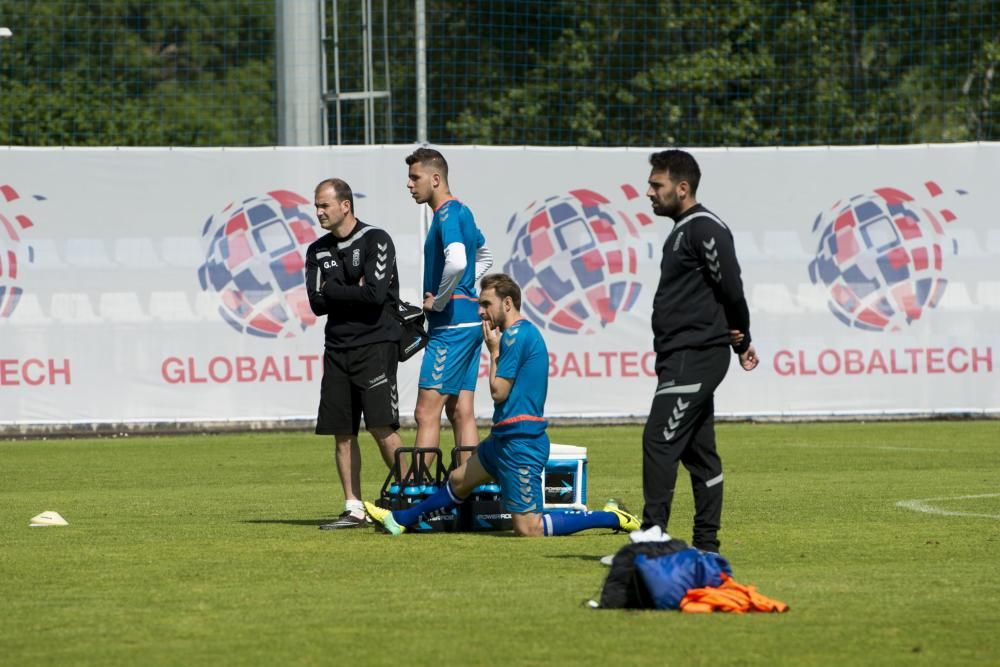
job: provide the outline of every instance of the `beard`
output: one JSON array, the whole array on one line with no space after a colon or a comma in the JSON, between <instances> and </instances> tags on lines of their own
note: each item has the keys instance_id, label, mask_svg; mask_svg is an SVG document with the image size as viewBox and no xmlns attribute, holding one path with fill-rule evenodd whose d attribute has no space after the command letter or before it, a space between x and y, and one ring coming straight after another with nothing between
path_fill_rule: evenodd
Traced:
<instances>
[{"instance_id":1,"label":"beard","mask_svg":"<svg viewBox=\"0 0 1000 667\"><path fill-rule=\"evenodd\" d=\"M680 210L680 204L677 199L673 199L672 201L665 203L656 201L652 202L652 208L655 215L670 218L676 220Z\"/></svg>"}]
</instances>

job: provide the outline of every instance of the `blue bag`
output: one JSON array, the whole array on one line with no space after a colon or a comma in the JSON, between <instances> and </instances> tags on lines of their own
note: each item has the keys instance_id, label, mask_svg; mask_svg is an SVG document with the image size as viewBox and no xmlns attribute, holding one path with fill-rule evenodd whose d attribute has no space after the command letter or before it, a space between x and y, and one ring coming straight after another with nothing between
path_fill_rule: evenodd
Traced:
<instances>
[{"instance_id":1,"label":"blue bag","mask_svg":"<svg viewBox=\"0 0 1000 667\"><path fill-rule=\"evenodd\" d=\"M706 552L691 547L677 552L653 558L640 553L635 558L635 564L645 585L653 600L657 609L678 609L680 602L690 589L722 585L722 572L732 576L732 569L727 559L718 554Z\"/></svg>"}]
</instances>

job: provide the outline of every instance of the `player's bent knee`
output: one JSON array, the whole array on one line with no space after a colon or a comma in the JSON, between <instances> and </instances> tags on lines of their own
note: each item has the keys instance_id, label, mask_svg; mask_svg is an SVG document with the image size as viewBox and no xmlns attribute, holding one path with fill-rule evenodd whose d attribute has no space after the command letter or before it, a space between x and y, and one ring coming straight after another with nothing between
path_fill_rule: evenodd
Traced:
<instances>
[{"instance_id":1,"label":"player's bent knee","mask_svg":"<svg viewBox=\"0 0 1000 667\"><path fill-rule=\"evenodd\" d=\"M541 514L533 513L513 513L512 516L513 529L516 536L521 537L543 537L544 533Z\"/></svg>"},{"instance_id":2,"label":"player's bent knee","mask_svg":"<svg viewBox=\"0 0 1000 667\"><path fill-rule=\"evenodd\" d=\"M474 488L488 479L488 475L483 474L479 469L470 472L469 461L467 461L461 465L450 473L449 478L449 483L454 493L461 498L465 498L472 492Z\"/></svg>"},{"instance_id":3,"label":"player's bent knee","mask_svg":"<svg viewBox=\"0 0 1000 667\"><path fill-rule=\"evenodd\" d=\"M463 464L451 471L448 478L453 490L457 491L463 487L465 483L465 472L466 466Z\"/></svg>"},{"instance_id":4,"label":"player's bent knee","mask_svg":"<svg viewBox=\"0 0 1000 667\"><path fill-rule=\"evenodd\" d=\"M449 483L454 494L460 498L465 498L469 496L477 485L469 482L468 478L465 476L459 476L457 479L454 473L449 478Z\"/></svg>"}]
</instances>

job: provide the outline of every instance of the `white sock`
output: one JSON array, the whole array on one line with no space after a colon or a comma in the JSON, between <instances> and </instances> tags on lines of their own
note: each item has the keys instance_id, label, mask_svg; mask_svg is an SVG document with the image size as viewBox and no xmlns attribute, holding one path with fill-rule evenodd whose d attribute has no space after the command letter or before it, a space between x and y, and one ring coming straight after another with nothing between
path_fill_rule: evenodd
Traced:
<instances>
[{"instance_id":1,"label":"white sock","mask_svg":"<svg viewBox=\"0 0 1000 667\"><path fill-rule=\"evenodd\" d=\"M363 502L360 500L347 500L345 503L345 510L350 512L356 516L364 516L365 512Z\"/></svg>"}]
</instances>

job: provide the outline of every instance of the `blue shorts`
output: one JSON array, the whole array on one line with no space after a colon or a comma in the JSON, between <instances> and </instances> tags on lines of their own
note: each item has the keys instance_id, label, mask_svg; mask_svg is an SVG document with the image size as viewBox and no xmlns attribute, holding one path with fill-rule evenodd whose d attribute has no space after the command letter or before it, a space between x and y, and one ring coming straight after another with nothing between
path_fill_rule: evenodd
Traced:
<instances>
[{"instance_id":1,"label":"blue shorts","mask_svg":"<svg viewBox=\"0 0 1000 667\"><path fill-rule=\"evenodd\" d=\"M491 434L477 447L476 454L484 468L501 486L504 508L513 513L542 513L544 505L544 498L542 486L542 475L549 457L550 443L545 433L535 437L515 436L506 438Z\"/></svg>"},{"instance_id":2,"label":"blue shorts","mask_svg":"<svg viewBox=\"0 0 1000 667\"><path fill-rule=\"evenodd\" d=\"M483 340L481 325L464 327L431 330L428 344L424 350L418 385L420 389L434 389L443 394L457 396L462 390L475 391L479 372L480 360L480 352Z\"/></svg>"}]
</instances>

